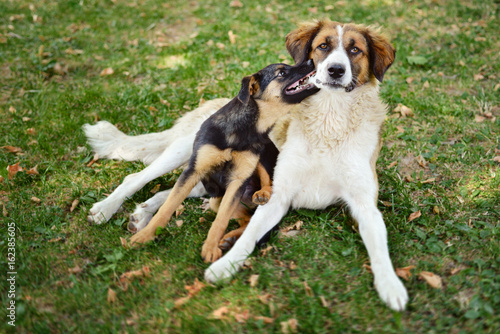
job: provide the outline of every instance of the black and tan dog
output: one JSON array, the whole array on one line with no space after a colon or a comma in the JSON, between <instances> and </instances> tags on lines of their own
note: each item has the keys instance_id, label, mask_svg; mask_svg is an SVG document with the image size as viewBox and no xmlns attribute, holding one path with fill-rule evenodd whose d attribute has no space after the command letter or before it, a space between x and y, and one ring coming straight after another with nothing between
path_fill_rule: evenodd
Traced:
<instances>
[{"instance_id":1,"label":"black and tan dog","mask_svg":"<svg viewBox=\"0 0 500 334\"><path fill-rule=\"evenodd\" d=\"M292 106L318 91L316 87L308 82L309 77L314 74L314 64L310 60L299 65L273 64L242 80L241 90L238 95L204 122L197 134L188 166L181 175L165 202L146 227L131 238L131 244L145 243L154 239L157 228L166 226L171 216L197 183L203 181L207 189L219 200L217 214L202 249L202 256L206 262L213 262L223 255L219 245L231 217L239 218L238 208L247 183L254 173L257 173L263 186L264 199L270 195L270 178L263 165L259 163L260 156L265 150L266 144L270 143L268 133L279 117L283 116L291 110ZM215 190L210 191L212 185L216 185ZM254 197L258 203L259 193ZM238 236L241 230L232 236Z\"/></svg>"}]
</instances>

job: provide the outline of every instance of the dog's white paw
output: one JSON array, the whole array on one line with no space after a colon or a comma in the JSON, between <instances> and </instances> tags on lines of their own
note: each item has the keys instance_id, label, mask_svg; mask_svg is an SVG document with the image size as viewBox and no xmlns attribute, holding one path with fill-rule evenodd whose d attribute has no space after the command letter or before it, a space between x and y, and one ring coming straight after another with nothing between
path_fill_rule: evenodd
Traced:
<instances>
[{"instance_id":1,"label":"dog's white paw","mask_svg":"<svg viewBox=\"0 0 500 334\"><path fill-rule=\"evenodd\" d=\"M112 216L115 212L116 211L109 210L106 206L101 204L103 202L97 202L99 203L95 203L89 211L89 215L87 216L87 220L89 223L98 224L106 223Z\"/></svg>"},{"instance_id":2,"label":"dog's white paw","mask_svg":"<svg viewBox=\"0 0 500 334\"><path fill-rule=\"evenodd\" d=\"M234 263L230 262L227 258L227 256L224 256L207 268L204 276L206 281L212 283L221 282L231 278L239 269L242 265L242 262L238 262Z\"/></svg>"},{"instance_id":3,"label":"dog's white paw","mask_svg":"<svg viewBox=\"0 0 500 334\"><path fill-rule=\"evenodd\" d=\"M381 299L392 309L396 311L402 311L404 310L409 299L407 291L403 284L395 274L391 275L385 275L377 280L375 282L375 287Z\"/></svg>"},{"instance_id":4,"label":"dog's white paw","mask_svg":"<svg viewBox=\"0 0 500 334\"><path fill-rule=\"evenodd\" d=\"M145 228L153 216L153 213L148 209L148 205L146 203L138 204L134 212L130 216L130 220L128 224L128 230L133 233L138 232Z\"/></svg>"}]
</instances>

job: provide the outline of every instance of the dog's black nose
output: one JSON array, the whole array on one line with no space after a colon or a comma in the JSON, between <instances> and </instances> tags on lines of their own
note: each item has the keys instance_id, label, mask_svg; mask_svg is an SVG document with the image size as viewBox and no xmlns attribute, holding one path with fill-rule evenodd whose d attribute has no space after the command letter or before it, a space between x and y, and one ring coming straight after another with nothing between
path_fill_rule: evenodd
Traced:
<instances>
[{"instance_id":1,"label":"dog's black nose","mask_svg":"<svg viewBox=\"0 0 500 334\"><path fill-rule=\"evenodd\" d=\"M345 73L345 67L341 64L334 64L328 68L328 72L331 77L335 79L338 79L342 77Z\"/></svg>"}]
</instances>

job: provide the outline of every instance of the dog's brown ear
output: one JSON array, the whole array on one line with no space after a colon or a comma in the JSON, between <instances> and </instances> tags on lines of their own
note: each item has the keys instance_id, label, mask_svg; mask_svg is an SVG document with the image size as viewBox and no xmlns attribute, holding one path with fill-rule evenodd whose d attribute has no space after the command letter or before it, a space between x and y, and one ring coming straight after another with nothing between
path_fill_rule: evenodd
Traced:
<instances>
[{"instance_id":1,"label":"dog's brown ear","mask_svg":"<svg viewBox=\"0 0 500 334\"><path fill-rule=\"evenodd\" d=\"M240 91L238 95L238 99L244 104L248 103L251 96L252 96L257 92L259 88L259 84L255 74L253 75L247 76L242 79L241 87Z\"/></svg>"},{"instance_id":2,"label":"dog's brown ear","mask_svg":"<svg viewBox=\"0 0 500 334\"><path fill-rule=\"evenodd\" d=\"M297 64L299 64L303 62L309 58L309 54L311 50L311 45L313 40L323 24L323 21L314 21L312 22L302 23L298 28L289 33L286 37L286 47L289 53Z\"/></svg>"},{"instance_id":3,"label":"dog's brown ear","mask_svg":"<svg viewBox=\"0 0 500 334\"><path fill-rule=\"evenodd\" d=\"M364 35L367 40L369 48L370 63L373 73L377 80L382 82L385 73L392 64L395 59L396 50L391 44L386 36L380 33L378 29L369 27L366 27L364 33Z\"/></svg>"}]
</instances>

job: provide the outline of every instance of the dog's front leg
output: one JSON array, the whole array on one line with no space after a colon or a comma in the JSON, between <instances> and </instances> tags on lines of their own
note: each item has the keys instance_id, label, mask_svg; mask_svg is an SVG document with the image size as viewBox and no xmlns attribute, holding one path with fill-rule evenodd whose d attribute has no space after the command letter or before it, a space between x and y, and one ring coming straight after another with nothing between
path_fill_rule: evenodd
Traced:
<instances>
[{"instance_id":1,"label":"dog's front leg","mask_svg":"<svg viewBox=\"0 0 500 334\"><path fill-rule=\"evenodd\" d=\"M352 216L359 223L359 231L369 255L372 270L374 277L374 285L381 299L393 310L403 311L408 301L408 295L404 286L395 273L389 254L387 238L387 232L381 212L377 208L371 196L366 196L362 194L357 194L357 197L346 198L346 202L350 208Z\"/></svg>"},{"instance_id":2,"label":"dog's front leg","mask_svg":"<svg viewBox=\"0 0 500 334\"><path fill-rule=\"evenodd\" d=\"M205 279L209 282L218 282L230 278L240 269L244 262L253 251L258 241L276 225L280 222L281 218L286 214L290 205L289 199L283 198L276 192L267 204L258 207L246 229L228 253L210 266L205 272Z\"/></svg>"}]
</instances>

